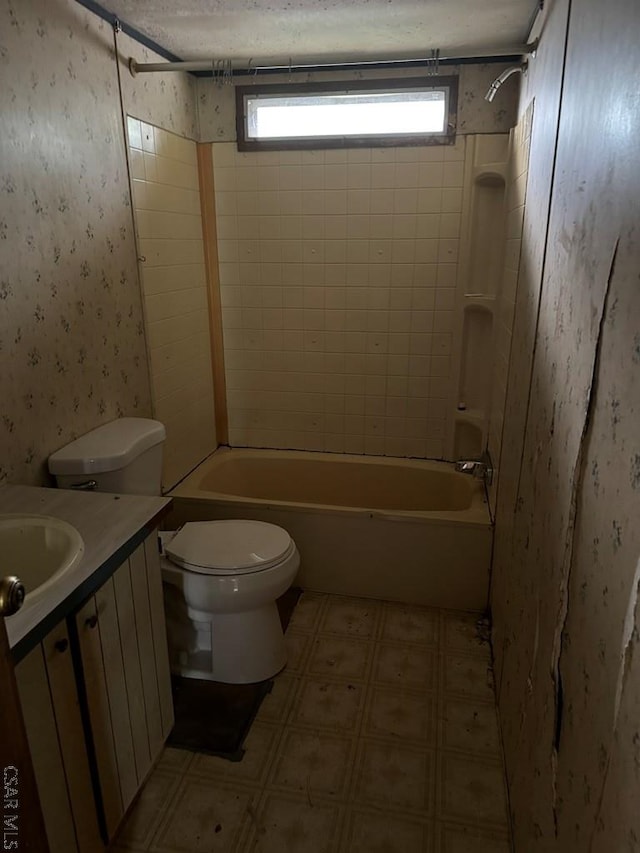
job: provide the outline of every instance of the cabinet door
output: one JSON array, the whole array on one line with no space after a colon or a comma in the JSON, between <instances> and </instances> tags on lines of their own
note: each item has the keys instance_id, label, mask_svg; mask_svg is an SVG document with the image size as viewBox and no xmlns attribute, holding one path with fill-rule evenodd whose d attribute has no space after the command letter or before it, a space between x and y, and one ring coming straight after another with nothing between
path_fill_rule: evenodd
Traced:
<instances>
[{"instance_id":1,"label":"cabinet door","mask_svg":"<svg viewBox=\"0 0 640 853\"><path fill-rule=\"evenodd\" d=\"M51 697L42 647L38 645L16 666L15 673L22 706L23 714L47 836L51 853L77 853L78 849L67 781L57 731L53 703Z\"/></svg>"},{"instance_id":2,"label":"cabinet door","mask_svg":"<svg viewBox=\"0 0 640 853\"><path fill-rule=\"evenodd\" d=\"M125 675L125 667L121 642L113 578L109 578L95 594L95 612L98 624L93 628L93 620L85 623L85 631L78 625L81 649L90 631L97 647L88 665L101 670L105 685L121 800L121 816L128 807L138 790L138 783L134 752L133 738ZM91 710L92 702L89 698L89 705L94 745L105 735L106 709L100 707L98 716L94 718ZM112 767L107 765L108 776L104 785L110 787L112 783ZM86 677L88 667L85 663L85 655L83 650L83 669Z\"/></svg>"},{"instance_id":3,"label":"cabinet door","mask_svg":"<svg viewBox=\"0 0 640 853\"><path fill-rule=\"evenodd\" d=\"M157 530L144 541L144 546L147 574L147 580L150 608L160 708L162 724L162 731L163 741L167 738L174 724L174 713L166 629L161 572L159 557Z\"/></svg>"},{"instance_id":4,"label":"cabinet door","mask_svg":"<svg viewBox=\"0 0 640 853\"><path fill-rule=\"evenodd\" d=\"M66 623L61 623L43 639L42 647L56 722L57 733L62 756L78 846L80 853L93 853L104 848L101 839L94 796L73 664Z\"/></svg>"},{"instance_id":5,"label":"cabinet door","mask_svg":"<svg viewBox=\"0 0 640 853\"><path fill-rule=\"evenodd\" d=\"M66 623L62 622L47 635L40 646L36 647L18 666L16 670L23 711L50 845L51 853L95 853L104 849L100 831L74 669Z\"/></svg>"},{"instance_id":6,"label":"cabinet door","mask_svg":"<svg viewBox=\"0 0 640 853\"><path fill-rule=\"evenodd\" d=\"M131 556L129 560L131 585L143 688L149 748L152 761L162 752L165 738L160 707L159 688L150 604L144 543Z\"/></svg>"},{"instance_id":7,"label":"cabinet door","mask_svg":"<svg viewBox=\"0 0 640 853\"><path fill-rule=\"evenodd\" d=\"M98 621L97 600L93 596L75 616L80 648L86 697L91 728L91 736L97 765L103 812L108 836L112 838L124 813L120 784L120 775L116 752L109 697L101 644L101 632Z\"/></svg>"},{"instance_id":8,"label":"cabinet door","mask_svg":"<svg viewBox=\"0 0 640 853\"><path fill-rule=\"evenodd\" d=\"M123 816L159 755L173 723L173 709L159 562L157 548L157 533L153 532L75 616L80 646L90 723L108 836L113 837Z\"/></svg>"},{"instance_id":9,"label":"cabinet door","mask_svg":"<svg viewBox=\"0 0 640 853\"><path fill-rule=\"evenodd\" d=\"M142 637L141 626L137 626L132 585L132 560L131 558L114 573L113 580L117 613L118 629L126 690L126 699L132 737L137 783L136 790L144 781L151 767L147 715L139 650L139 633Z\"/></svg>"}]
</instances>

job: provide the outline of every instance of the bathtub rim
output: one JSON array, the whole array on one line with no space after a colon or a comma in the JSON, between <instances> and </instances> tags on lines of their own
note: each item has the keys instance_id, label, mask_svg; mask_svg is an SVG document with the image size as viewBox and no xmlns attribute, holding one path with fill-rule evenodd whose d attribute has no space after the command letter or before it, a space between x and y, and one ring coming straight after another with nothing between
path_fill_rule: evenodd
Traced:
<instances>
[{"instance_id":1,"label":"bathtub rim","mask_svg":"<svg viewBox=\"0 0 640 853\"><path fill-rule=\"evenodd\" d=\"M222 506L244 506L249 510L253 508L269 508L299 512L315 512L325 514L385 519L393 522L442 524L456 526L462 524L475 527L489 528L493 526L490 515L488 502L483 483L477 481L473 490L471 506L463 510L393 510L291 501L281 501L270 499L252 498L200 489L193 481L202 476L202 468L229 454L263 458L271 458L285 456L316 461L323 456L349 464L353 462L364 464L381 464L391 467L420 467L455 474L452 469L453 463L431 460L306 451L242 448L232 448L225 446L218 448L204 459L176 485L166 495L179 501L213 502Z\"/></svg>"}]
</instances>

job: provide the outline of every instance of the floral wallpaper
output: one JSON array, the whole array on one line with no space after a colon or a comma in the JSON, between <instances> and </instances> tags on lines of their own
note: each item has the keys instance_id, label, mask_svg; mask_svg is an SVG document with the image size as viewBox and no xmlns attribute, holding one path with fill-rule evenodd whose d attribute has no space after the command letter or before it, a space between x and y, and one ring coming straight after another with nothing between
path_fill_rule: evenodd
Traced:
<instances>
[{"instance_id":1,"label":"floral wallpaper","mask_svg":"<svg viewBox=\"0 0 640 853\"><path fill-rule=\"evenodd\" d=\"M640 837L640 747L639 594L640 572L640 356L638 264L639 223L637 134L640 128L634 106L634 74L640 51L633 34L640 24L638 4L623 2L603 15L598 0L573 0L566 49L566 72L560 101L568 3L554 4L544 28L545 35L523 93L523 110L535 96L528 197L523 238L524 273L521 267L498 499L492 601L498 691L516 852L574 853L637 850ZM543 269L551 157L560 106L558 145ZM530 392L514 379L531 374ZM606 59L608 45L616 45L616 62ZM595 58L591 47L596 37L604 50ZM510 418L519 405L525 413Z\"/></svg>"},{"instance_id":2,"label":"floral wallpaper","mask_svg":"<svg viewBox=\"0 0 640 853\"><path fill-rule=\"evenodd\" d=\"M119 32L116 36L123 104L126 113L195 141L199 139L196 92L196 77L180 72L131 74L128 60L132 57L140 63L153 62L167 62L166 58L141 45L123 32Z\"/></svg>"},{"instance_id":3,"label":"floral wallpaper","mask_svg":"<svg viewBox=\"0 0 640 853\"><path fill-rule=\"evenodd\" d=\"M442 75L459 75L458 108L458 132L465 134L490 133L508 133L515 121L518 89L518 76L514 75L501 87L499 95L490 103L483 99L491 83L508 65L498 64L441 66ZM222 85L212 78L198 77L197 90L200 137L201 141L231 141L236 139L235 112L235 89L233 85ZM235 77L237 85L251 85L251 81L263 83L290 82L308 82L335 79L335 74L324 72L302 74ZM420 76L415 70L404 72L371 71L366 76L370 79L382 77ZM365 75L361 70L343 74L343 79L364 79Z\"/></svg>"},{"instance_id":4,"label":"floral wallpaper","mask_svg":"<svg viewBox=\"0 0 640 853\"><path fill-rule=\"evenodd\" d=\"M120 103L112 28L71 0L0 0L0 111L3 117L0 138L0 357L2 364L2 416L0 424L0 481L33 484L47 483L46 460L51 452L91 428L122 415L150 415L150 396Z\"/></svg>"}]
</instances>

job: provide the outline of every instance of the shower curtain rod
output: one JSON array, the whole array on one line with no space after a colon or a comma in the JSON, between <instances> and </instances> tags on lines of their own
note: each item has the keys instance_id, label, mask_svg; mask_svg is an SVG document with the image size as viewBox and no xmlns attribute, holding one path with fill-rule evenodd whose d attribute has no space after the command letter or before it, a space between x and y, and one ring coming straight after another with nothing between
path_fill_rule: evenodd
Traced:
<instances>
[{"instance_id":1,"label":"shower curtain rod","mask_svg":"<svg viewBox=\"0 0 640 853\"><path fill-rule=\"evenodd\" d=\"M477 61L515 61L520 57L535 52L538 40L529 44L523 43L506 47L464 51L442 54L438 51L433 51L431 57L408 59L359 61L359 62L275 65L255 65L251 59L245 64L234 67L233 60L223 59L193 60L158 63L138 63L132 56L129 61L130 74L176 71L217 75L231 72L235 76L254 76L261 74L316 72L335 70L349 70L422 67L434 67L438 64L462 64Z\"/></svg>"}]
</instances>

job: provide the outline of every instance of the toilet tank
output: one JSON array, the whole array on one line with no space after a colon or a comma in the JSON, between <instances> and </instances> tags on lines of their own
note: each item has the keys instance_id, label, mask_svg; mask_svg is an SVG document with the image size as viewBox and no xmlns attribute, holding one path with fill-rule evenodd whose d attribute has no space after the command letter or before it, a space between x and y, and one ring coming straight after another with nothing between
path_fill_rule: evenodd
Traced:
<instances>
[{"instance_id":1,"label":"toilet tank","mask_svg":"<svg viewBox=\"0 0 640 853\"><path fill-rule=\"evenodd\" d=\"M48 466L50 473L55 476L58 488L93 488L97 491L146 495L161 495L162 448L166 435L164 425L156 420L137 418L121 418L94 429L49 456ZM95 481L95 487L90 486Z\"/></svg>"}]
</instances>

